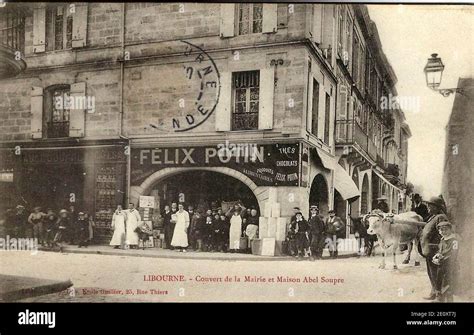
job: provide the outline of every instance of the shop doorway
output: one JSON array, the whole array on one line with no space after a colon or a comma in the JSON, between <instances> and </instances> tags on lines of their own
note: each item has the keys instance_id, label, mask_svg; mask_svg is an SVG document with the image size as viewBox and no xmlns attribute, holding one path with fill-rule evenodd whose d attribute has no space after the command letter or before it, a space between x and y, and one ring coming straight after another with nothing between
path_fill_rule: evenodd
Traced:
<instances>
[{"instance_id":1,"label":"shop doorway","mask_svg":"<svg viewBox=\"0 0 474 335\"><path fill-rule=\"evenodd\" d=\"M319 207L321 215L326 216L329 210L328 203L328 187L325 178L319 173L314 179L311 186L309 200L309 205L316 205Z\"/></svg>"},{"instance_id":2,"label":"shop doorway","mask_svg":"<svg viewBox=\"0 0 474 335\"><path fill-rule=\"evenodd\" d=\"M156 208L162 211L165 205L169 205L173 202L184 202L186 206L191 205L203 212L208 209L221 207L223 202L230 202L239 201L247 208L255 208L260 214L260 210L257 199L251 189L241 181L232 177L218 172L194 170L171 175L155 183L148 194L155 196Z\"/></svg>"},{"instance_id":3,"label":"shop doorway","mask_svg":"<svg viewBox=\"0 0 474 335\"><path fill-rule=\"evenodd\" d=\"M84 180L86 173L85 169L82 164L72 164L68 165L62 164L44 164L42 165L32 165L25 168L22 180L22 195L27 203L28 207L42 206L43 210L50 208L56 211L63 208L67 209L73 204L77 210L83 206L82 202L84 195Z\"/></svg>"}]
</instances>

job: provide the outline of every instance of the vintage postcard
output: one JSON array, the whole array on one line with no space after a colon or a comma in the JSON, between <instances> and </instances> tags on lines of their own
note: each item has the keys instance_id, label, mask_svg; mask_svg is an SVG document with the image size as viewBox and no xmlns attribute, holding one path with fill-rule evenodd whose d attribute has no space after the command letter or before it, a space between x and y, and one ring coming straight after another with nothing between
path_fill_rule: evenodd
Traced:
<instances>
[{"instance_id":1,"label":"vintage postcard","mask_svg":"<svg viewBox=\"0 0 474 335\"><path fill-rule=\"evenodd\" d=\"M472 302L473 254L472 248L474 115L473 110L473 7L466 4L275 3L133 2L25 3L0 2L0 302ZM17 322L27 324L36 318L26 313Z\"/></svg>"}]
</instances>

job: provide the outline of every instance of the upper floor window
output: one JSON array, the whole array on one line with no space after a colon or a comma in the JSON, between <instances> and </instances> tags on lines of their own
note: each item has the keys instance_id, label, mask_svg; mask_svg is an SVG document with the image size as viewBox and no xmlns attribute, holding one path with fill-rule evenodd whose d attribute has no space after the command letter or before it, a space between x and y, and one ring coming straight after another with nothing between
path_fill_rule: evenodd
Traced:
<instances>
[{"instance_id":1,"label":"upper floor window","mask_svg":"<svg viewBox=\"0 0 474 335\"><path fill-rule=\"evenodd\" d=\"M339 6L338 17L338 50L337 48L338 53L341 57L343 56L343 52L344 34L344 8L343 6Z\"/></svg>"},{"instance_id":2,"label":"upper floor window","mask_svg":"<svg viewBox=\"0 0 474 335\"><path fill-rule=\"evenodd\" d=\"M72 46L73 18L73 14L68 5L54 5L47 8L46 17L46 39L47 43L46 47L47 51L70 49Z\"/></svg>"},{"instance_id":3,"label":"upper floor window","mask_svg":"<svg viewBox=\"0 0 474 335\"><path fill-rule=\"evenodd\" d=\"M238 34L241 35L256 33L262 33L263 13L263 4L249 3L238 4Z\"/></svg>"},{"instance_id":4,"label":"upper floor window","mask_svg":"<svg viewBox=\"0 0 474 335\"><path fill-rule=\"evenodd\" d=\"M319 94L320 90L319 87L319 83L313 77L313 81L312 102L312 110L311 129L311 133L316 136L318 135L318 127L319 105Z\"/></svg>"},{"instance_id":5,"label":"upper floor window","mask_svg":"<svg viewBox=\"0 0 474 335\"><path fill-rule=\"evenodd\" d=\"M232 130L247 130L258 129L258 119L260 90L260 71L246 71L244 72L236 72L232 74L233 93L233 97Z\"/></svg>"},{"instance_id":6,"label":"upper floor window","mask_svg":"<svg viewBox=\"0 0 474 335\"><path fill-rule=\"evenodd\" d=\"M25 38L25 21L24 12L21 10L13 8L5 7L0 12L2 15L0 21L0 44L9 48L16 52L17 51L24 52Z\"/></svg>"},{"instance_id":7,"label":"upper floor window","mask_svg":"<svg viewBox=\"0 0 474 335\"><path fill-rule=\"evenodd\" d=\"M70 98L70 85L58 85L50 88L46 91L45 102L45 120L48 138L55 138L68 137L69 135L70 106L71 99Z\"/></svg>"}]
</instances>

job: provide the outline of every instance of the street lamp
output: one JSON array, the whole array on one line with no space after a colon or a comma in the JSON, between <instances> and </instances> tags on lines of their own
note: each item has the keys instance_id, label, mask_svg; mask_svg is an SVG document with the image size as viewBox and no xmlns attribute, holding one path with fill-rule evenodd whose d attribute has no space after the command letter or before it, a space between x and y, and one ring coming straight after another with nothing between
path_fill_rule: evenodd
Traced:
<instances>
[{"instance_id":1,"label":"street lamp","mask_svg":"<svg viewBox=\"0 0 474 335\"><path fill-rule=\"evenodd\" d=\"M431 58L429 58L424 70L426 78L426 83L429 88L433 90L438 92L445 97L447 97L453 93L458 93L462 94L463 92L461 88L455 88L439 89L440 83L441 85L442 75L445 67L441 59L437 56L439 55L435 53L431 55Z\"/></svg>"}]
</instances>

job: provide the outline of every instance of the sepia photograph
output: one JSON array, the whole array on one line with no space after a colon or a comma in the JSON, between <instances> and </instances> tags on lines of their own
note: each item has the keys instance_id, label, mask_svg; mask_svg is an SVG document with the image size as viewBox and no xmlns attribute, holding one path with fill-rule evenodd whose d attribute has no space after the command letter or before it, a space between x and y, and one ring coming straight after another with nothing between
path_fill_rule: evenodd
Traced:
<instances>
[{"instance_id":1,"label":"sepia photograph","mask_svg":"<svg viewBox=\"0 0 474 335\"><path fill-rule=\"evenodd\" d=\"M474 153L473 62L474 11L472 4L261 2L0 2L0 302L31 303L238 302L412 303L466 303L473 302ZM38 323L54 327L54 319L23 308L16 322L23 327ZM456 323L455 311L425 319L414 312L412 319L443 325L445 330Z\"/></svg>"}]
</instances>

